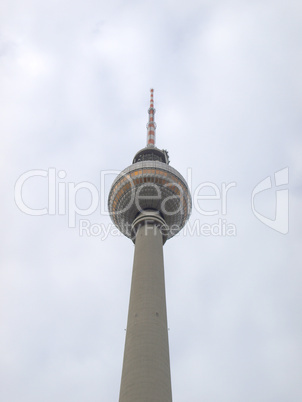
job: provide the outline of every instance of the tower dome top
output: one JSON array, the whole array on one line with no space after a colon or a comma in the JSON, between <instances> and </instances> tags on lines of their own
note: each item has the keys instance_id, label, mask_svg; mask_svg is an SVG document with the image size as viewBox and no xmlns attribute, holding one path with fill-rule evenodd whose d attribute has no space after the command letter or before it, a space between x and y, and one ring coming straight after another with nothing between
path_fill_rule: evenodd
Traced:
<instances>
[{"instance_id":1,"label":"tower dome top","mask_svg":"<svg viewBox=\"0 0 302 402\"><path fill-rule=\"evenodd\" d=\"M133 159L133 163L150 160L151 161L159 161L163 163L169 164L169 159L168 152L165 150L161 150L158 148L154 146L150 147L147 146L136 153Z\"/></svg>"}]
</instances>

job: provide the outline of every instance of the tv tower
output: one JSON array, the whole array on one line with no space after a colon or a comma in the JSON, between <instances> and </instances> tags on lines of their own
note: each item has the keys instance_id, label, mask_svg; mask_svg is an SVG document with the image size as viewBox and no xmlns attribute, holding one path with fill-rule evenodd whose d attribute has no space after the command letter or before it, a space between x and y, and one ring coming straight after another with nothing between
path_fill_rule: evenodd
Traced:
<instances>
[{"instance_id":1,"label":"tv tower","mask_svg":"<svg viewBox=\"0 0 302 402\"><path fill-rule=\"evenodd\" d=\"M154 120L155 113L153 95L153 88L151 94L149 113L149 120L147 126L147 143L146 147L137 152L131 165L121 172L114 181L111 188L108 201L110 216L114 223L121 232L135 243L134 259L124 354L119 402L172 402L172 397L166 305L163 252L163 246L165 242L176 234L183 228L191 213L191 196L185 179L170 165L167 151L158 149L155 145L156 124Z\"/></svg>"}]
</instances>

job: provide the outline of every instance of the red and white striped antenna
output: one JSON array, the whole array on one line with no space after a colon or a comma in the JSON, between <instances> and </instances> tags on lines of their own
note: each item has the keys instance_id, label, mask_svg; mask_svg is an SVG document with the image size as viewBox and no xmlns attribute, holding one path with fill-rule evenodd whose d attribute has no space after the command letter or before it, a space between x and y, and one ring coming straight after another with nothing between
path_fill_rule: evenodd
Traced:
<instances>
[{"instance_id":1,"label":"red and white striped antenna","mask_svg":"<svg viewBox=\"0 0 302 402\"><path fill-rule=\"evenodd\" d=\"M147 124L147 146L155 146L155 136L156 124L154 121L154 115L156 111L154 108L154 102L153 95L154 89L151 89L150 92L150 107L148 110L149 116L149 120Z\"/></svg>"}]
</instances>

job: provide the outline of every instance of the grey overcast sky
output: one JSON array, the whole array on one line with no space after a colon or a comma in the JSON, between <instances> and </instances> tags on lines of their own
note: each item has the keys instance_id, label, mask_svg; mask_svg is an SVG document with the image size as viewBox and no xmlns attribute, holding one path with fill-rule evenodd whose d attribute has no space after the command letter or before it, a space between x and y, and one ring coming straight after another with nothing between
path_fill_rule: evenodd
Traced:
<instances>
[{"instance_id":1,"label":"grey overcast sky","mask_svg":"<svg viewBox=\"0 0 302 402\"><path fill-rule=\"evenodd\" d=\"M145 146L149 89L154 86L158 147L168 149L172 166L189 179L194 200L192 216L186 230L166 243L164 250L173 396L174 402L298 402L302 401L301 190L302 164L301 110L302 62L302 3L294 0L174 1L72 1L2 0L0 21L1 183L1 270L0 399L4 402L113 402L118 400L133 257L133 244L114 230L106 213L106 198L116 170L121 170L130 164L136 151ZM77 216L74 228L69 227L72 216L73 198L64 189L83 182L97 189L99 208L88 216ZM15 184L20 176L34 170L46 175L29 177L17 195L33 210L49 207L47 215L35 216L22 212L14 200ZM87 209L91 202L89 191L82 188L77 195L78 208ZM53 213L53 198L48 206L48 180L51 195L55 185L57 213ZM66 214L57 212L65 193L70 206ZM267 177L272 177L257 188L252 199L253 189ZM232 185L224 197L221 189L228 184ZM199 195L207 195L213 199L201 200ZM289 214L289 231L285 233ZM84 222L88 229L80 232Z\"/></svg>"}]
</instances>

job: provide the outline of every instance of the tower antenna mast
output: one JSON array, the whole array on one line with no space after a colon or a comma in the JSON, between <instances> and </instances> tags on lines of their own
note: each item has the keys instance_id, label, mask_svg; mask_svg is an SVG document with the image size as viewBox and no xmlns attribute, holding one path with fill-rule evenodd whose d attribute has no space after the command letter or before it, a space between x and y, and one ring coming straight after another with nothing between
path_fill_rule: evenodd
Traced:
<instances>
[{"instance_id":1,"label":"tower antenna mast","mask_svg":"<svg viewBox=\"0 0 302 402\"><path fill-rule=\"evenodd\" d=\"M154 90L153 87L150 91L150 106L148 110L149 116L149 120L147 124L147 146L155 146L155 139L156 124L154 120L154 116L156 111L154 107L154 103L153 94Z\"/></svg>"}]
</instances>

